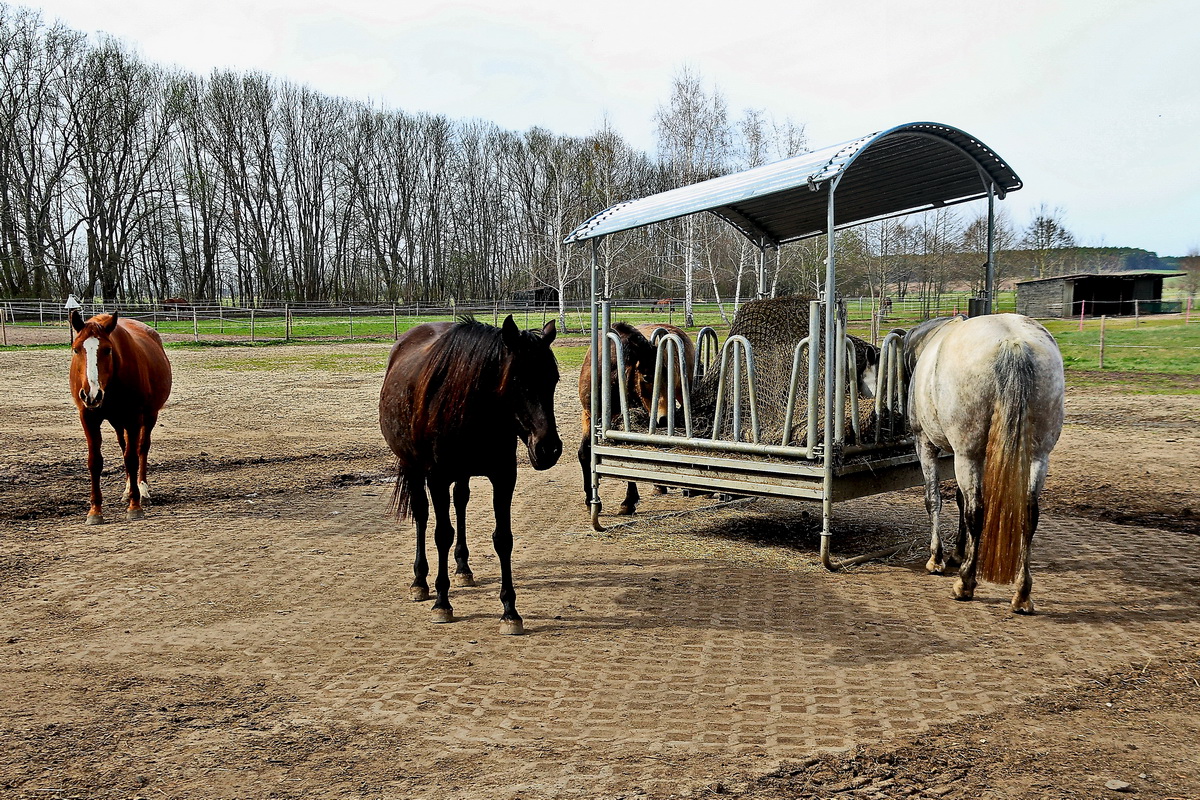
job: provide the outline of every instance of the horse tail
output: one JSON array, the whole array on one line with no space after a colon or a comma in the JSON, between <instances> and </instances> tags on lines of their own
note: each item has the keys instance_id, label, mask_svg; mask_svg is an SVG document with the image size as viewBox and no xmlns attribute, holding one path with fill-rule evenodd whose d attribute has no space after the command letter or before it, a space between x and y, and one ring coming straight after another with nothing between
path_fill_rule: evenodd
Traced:
<instances>
[{"instance_id":1,"label":"horse tail","mask_svg":"<svg viewBox=\"0 0 1200 800\"><path fill-rule=\"evenodd\" d=\"M389 507L390 512L394 514L398 519L403 520L410 516L411 508L411 486L402 465L398 461L397 470L397 479L393 491Z\"/></svg>"},{"instance_id":2,"label":"horse tail","mask_svg":"<svg viewBox=\"0 0 1200 800\"><path fill-rule=\"evenodd\" d=\"M993 411L985 454L983 474L983 527L978 549L978 573L984 580L1004 584L1014 581L1027 542L1032 519L1030 511L1030 471L1032 456L1032 426L1027 418L1026 406L1034 388L1035 373L1032 355L1026 344L1015 340L1008 340L1001 343L995 366L998 392Z\"/></svg>"}]
</instances>

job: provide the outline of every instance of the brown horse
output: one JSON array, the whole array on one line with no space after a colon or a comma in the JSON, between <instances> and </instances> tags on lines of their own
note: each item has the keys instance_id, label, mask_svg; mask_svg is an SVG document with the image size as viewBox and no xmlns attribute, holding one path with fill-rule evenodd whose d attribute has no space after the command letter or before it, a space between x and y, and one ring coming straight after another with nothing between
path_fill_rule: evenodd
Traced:
<instances>
[{"instance_id":1,"label":"brown horse","mask_svg":"<svg viewBox=\"0 0 1200 800\"><path fill-rule=\"evenodd\" d=\"M70 311L70 322L76 334L72 344L73 354L70 370L70 388L87 439L89 468L91 479L91 505L87 518L87 524L103 523L100 477L103 465L101 423L107 420L114 429L123 454L127 483L123 499L128 499L127 521L144 518L142 504L148 500L147 463L152 431L171 390L172 372L160 337L156 331L137 320L120 318L117 312L95 316L85 322L77 310Z\"/></svg>"},{"instance_id":2,"label":"brown horse","mask_svg":"<svg viewBox=\"0 0 1200 800\"><path fill-rule=\"evenodd\" d=\"M623 322L614 322L611 329L621 338L624 359L627 396L631 404L636 401L648 414L656 412L658 425L665 425L668 407L665 389L660 397L657 409L652 410L654 373L657 351L650 338L660 328L671 334L678 334L684 343L684 368L690 385L695 370L696 354L693 342L684 330L674 325L650 323L636 326ZM581 423L583 435L578 455L582 470L585 502L590 503L592 499L591 470L591 348L585 355L579 381L579 395L582 408ZM616 356L610 355L610 396L614 399L612 404L613 422L620 418ZM640 498L636 483L628 482L626 495L618 511L622 515L634 514ZM675 378L675 402L677 407L683 404L684 381L677 370ZM656 486L655 493L663 493L664 489Z\"/></svg>"},{"instance_id":3,"label":"brown horse","mask_svg":"<svg viewBox=\"0 0 1200 800\"><path fill-rule=\"evenodd\" d=\"M465 533L465 514L470 495L469 479L485 475L492 483L495 526L492 540L501 565L501 633L523 634L523 622L516 609L510 562L512 548L511 505L517 474L515 439L524 441L533 469L544 470L556 464L563 448L554 418L553 399L559 373L550 345L557 334L553 319L539 332L519 330L510 314L499 329L464 316L458 323L443 322L420 324L402 335L391 351L379 401L381 431L398 460L398 476L393 502L398 517L413 516L417 541L411 597L415 602L429 599L425 538L431 497L435 515L434 539L439 555L433 622L452 622L454 618L449 598L448 553L456 534L450 518L451 483L457 520L456 577L459 585L474 585Z\"/></svg>"}]
</instances>

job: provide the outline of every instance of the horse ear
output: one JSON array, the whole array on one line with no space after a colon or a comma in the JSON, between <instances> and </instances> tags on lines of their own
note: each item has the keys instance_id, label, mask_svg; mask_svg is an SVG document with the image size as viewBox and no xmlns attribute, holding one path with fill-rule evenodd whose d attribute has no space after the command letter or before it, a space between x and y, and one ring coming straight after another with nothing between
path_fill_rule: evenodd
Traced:
<instances>
[{"instance_id":1,"label":"horse ear","mask_svg":"<svg viewBox=\"0 0 1200 800\"><path fill-rule=\"evenodd\" d=\"M71 326L74 331L78 332L83 330L85 323L81 315L77 309L71 309L69 313L69 321Z\"/></svg>"},{"instance_id":2,"label":"horse ear","mask_svg":"<svg viewBox=\"0 0 1200 800\"><path fill-rule=\"evenodd\" d=\"M543 328L541 334L543 343L549 347L556 337L556 323L554 319L550 319Z\"/></svg>"},{"instance_id":3,"label":"horse ear","mask_svg":"<svg viewBox=\"0 0 1200 800\"><path fill-rule=\"evenodd\" d=\"M502 338L504 343L509 350L516 350L519 346L521 339L521 332L510 313L505 319L502 325Z\"/></svg>"},{"instance_id":4,"label":"horse ear","mask_svg":"<svg viewBox=\"0 0 1200 800\"><path fill-rule=\"evenodd\" d=\"M111 334L115 329L117 325L119 316L119 312L115 310L111 313L109 322L104 325L103 329L106 334Z\"/></svg>"}]
</instances>

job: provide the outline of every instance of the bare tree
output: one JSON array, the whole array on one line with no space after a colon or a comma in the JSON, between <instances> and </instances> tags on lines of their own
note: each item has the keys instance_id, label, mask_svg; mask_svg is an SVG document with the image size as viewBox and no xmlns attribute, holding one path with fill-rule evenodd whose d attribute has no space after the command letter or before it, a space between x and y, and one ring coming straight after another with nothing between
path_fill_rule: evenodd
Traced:
<instances>
[{"instance_id":1,"label":"bare tree","mask_svg":"<svg viewBox=\"0 0 1200 800\"><path fill-rule=\"evenodd\" d=\"M43 296L69 293L72 249L69 237L73 223L65 210L70 184L68 174L75 156L63 98L84 54L84 36L58 25L47 27L36 12L0 5L0 289L10 296Z\"/></svg>"},{"instance_id":2,"label":"bare tree","mask_svg":"<svg viewBox=\"0 0 1200 800\"><path fill-rule=\"evenodd\" d=\"M1022 236L1021 245L1029 253L1038 278L1047 277L1061 273L1063 266L1067 261L1065 249L1074 247L1076 243L1075 236L1064 226L1062 209L1058 207L1051 210L1043 202L1038 208L1032 220Z\"/></svg>"},{"instance_id":3,"label":"bare tree","mask_svg":"<svg viewBox=\"0 0 1200 800\"><path fill-rule=\"evenodd\" d=\"M731 134L725 100L719 91L705 89L699 76L685 67L673 80L670 101L656 111L659 155L676 186L684 186L726 173L731 139ZM694 325L693 305L695 268L701 253L701 237L712 231L708 221L689 214L678 223L678 253L682 261L685 321L688 326Z\"/></svg>"}]
</instances>

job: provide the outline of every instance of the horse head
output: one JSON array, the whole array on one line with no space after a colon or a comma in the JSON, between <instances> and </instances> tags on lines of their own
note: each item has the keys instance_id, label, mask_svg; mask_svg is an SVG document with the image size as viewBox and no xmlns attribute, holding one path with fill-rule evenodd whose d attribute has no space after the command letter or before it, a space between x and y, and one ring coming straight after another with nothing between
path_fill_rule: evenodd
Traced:
<instances>
[{"instance_id":1,"label":"horse head","mask_svg":"<svg viewBox=\"0 0 1200 800\"><path fill-rule=\"evenodd\" d=\"M103 404L108 383L116 369L111 337L117 326L119 314L115 310L105 322L99 315L85 322L77 310L72 309L70 313L70 323L76 334L72 344L73 355L71 364L70 381L74 399L81 408L96 409Z\"/></svg>"},{"instance_id":2,"label":"horse head","mask_svg":"<svg viewBox=\"0 0 1200 800\"><path fill-rule=\"evenodd\" d=\"M559 375L556 360L550 348L556 336L556 326L554 320L549 321L541 331L521 331L509 314L502 325L502 340L511 357L506 379L501 390L511 404L520 438L526 445L531 463L536 470L548 469L556 464L562 451L562 443L557 430L554 412L554 394Z\"/></svg>"},{"instance_id":3,"label":"horse head","mask_svg":"<svg viewBox=\"0 0 1200 800\"><path fill-rule=\"evenodd\" d=\"M856 337L850 337L854 339L856 358L857 362L855 366L860 397L869 399L874 397L878 376L878 368L880 357L880 348Z\"/></svg>"},{"instance_id":4,"label":"horse head","mask_svg":"<svg viewBox=\"0 0 1200 800\"><path fill-rule=\"evenodd\" d=\"M634 326L625 322L614 322L611 329L621 338L624 361L624 375L620 377L625 381L628 394L636 399L648 414L653 413L652 405L654 372L657 354L655 346ZM665 392L659 403L658 414L659 419L665 418L667 406Z\"/></svg>"}]
</instances>

